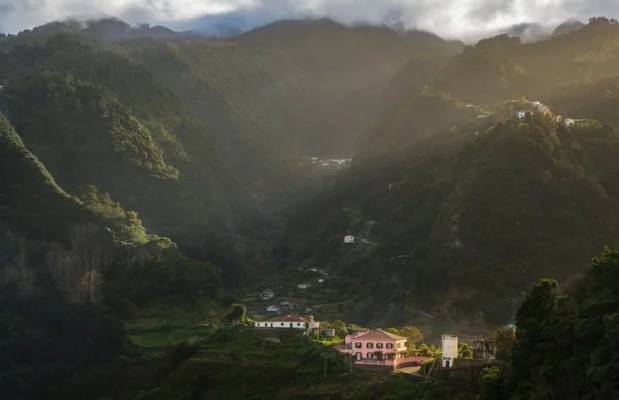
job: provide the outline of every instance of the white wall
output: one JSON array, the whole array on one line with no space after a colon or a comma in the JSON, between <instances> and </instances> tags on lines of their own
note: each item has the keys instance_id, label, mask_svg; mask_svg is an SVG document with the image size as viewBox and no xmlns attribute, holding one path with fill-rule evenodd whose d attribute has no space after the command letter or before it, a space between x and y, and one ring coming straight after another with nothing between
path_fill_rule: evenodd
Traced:
<instances>
[{"instance_id":1,"label":"white wall","mask_svg":"<svg viewBox=\"0 0 619 400\"><path fill-rule=\"evenodd\" d=\"M450 335L443 335L442 338L441 351L442 349L442 366L445 367L447 366L447 362L449 362L450 367L453 366L454 361L458 356L458 337Z\"/></svg>"},{"instance_id":2,"label":"white wall","mask_svg":"<svg viewBox=\"0 0 619 400\"><path fill-rule=\"evenodd\" d=\"M290 328L290 324L293 324L292 329L305 329L305 322L299 322L293 321L295 322L285 321L261 321L259 322L255 322L255 327L266 327L271 328L271 323L273 329L278 328ZM319 329L319 322L315 321L308 323L308 329Z\"/></svg>"}]
</instances>

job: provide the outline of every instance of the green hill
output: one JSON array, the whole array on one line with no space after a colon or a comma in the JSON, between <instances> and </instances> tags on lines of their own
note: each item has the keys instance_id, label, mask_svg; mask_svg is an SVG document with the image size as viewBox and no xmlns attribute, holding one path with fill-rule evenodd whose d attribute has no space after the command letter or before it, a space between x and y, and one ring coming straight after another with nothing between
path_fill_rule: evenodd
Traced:
<instances>
[{"instance_id":1,"label":"green hill","mask_svg":"<svg viewBox=\"0 0 619 400\"><path fill-rule=\"evenodd\" d=\"M568 127L548 116L539 114L525 121L500 123L486 132L476 134L459 131L420 141L400 157L359 164L321 197L292 213L285 232L287 246L277 254L290 254L286 262L295 265L302 262L316 265L345 279L343 298L373 298L366 308L351 310L350 318L362 318L359 323L368 323L381 315L390 303L411 306L415 309L430 310L448 317L485 316L486 320L499 322L510 317L522 291L534 280L547 275L563 280L581 271L592 255L605 244L615 245L617 230L616 217L619 207L615 181L618 175L612 159L619 150L619 135L614 128L588 123ZM348 233L376 244L344 245L343 238ZM393 318L405 318L406 308L401 308ZM364 228L364 221L375 221L370 231ZM342 207L362 212L353 214ZM409 259L392 259L405 254Z\"/></svg>"},{"instance_id":2,"label":"green hill","mask_svg":"<svg viewBox=\"0 0 619 400\"><path fill-rule=\"evenodd\" d=\"M595 18L581 30L536 43L521 44L518 39L500 36L467 47L461 55L410 62L396 74L384 95L396 103L363 138L351 170L341 174L335 183L307 202L288 209L286 229L274 251L282 266L313 265L338 276L334 301L347 301L342 317L363 324L389 324L412 318L420 310L453 320L499 323L512 319L522 291L533 281L547 275L564 280L580 273L594 254L605 244L616 245L617 196L615 159L618 140L616 129L600 123L616 124L614 54L619 33L616 22ZM342 238L349 234L356 236L358 244L345 245ZM526 119L516 123L516 111L532 112ZM542 99L549 107L525 100L522 96ZM592 120L556 122L556 117Z\"/></svg>"},{"instance_id":3,"label":"green hill","mask_svg":"<svg viewBox=\"0 0 619 400\"><path fill-rule=\"evenodd\" d=\"M403 36L388 28L368 27L349 28L329 20L282 21L265 26L232 39L211 41L202 40L168 41L142 40L123 44L131 56L153 68L157 76L204 116L221 135L219 144L234 161L250 158L278 161L282 150L304 156L340 156L352 154L357 137L376 119L384 104L377 103L377 96L384 90L392 75L413 55L449 55L460 49L458 45L421 32Z\"/></svg>"},{"instance_id":4,"label":"green hill","mask_svg":"<svg viewBox=\"0 0 619 400\"><path fill-rule=\"evenodd\" d=\"M73 195L80 195L86 185L95 185L128 208L138 211L148 230L170 237L195 255L219 263L225 257L233 270L241 268L234 247L222 241L220 233L249 234L260 229L263 218L253 198L217 154L208 131L172 92L158 82L146 68L121 55L96 49L70 37L61 35L53 37L44 45L18 47L0 60L0 73L3 83L3 108L28 148L40 159L62 187Z\"/></svg>"}]
</instances>

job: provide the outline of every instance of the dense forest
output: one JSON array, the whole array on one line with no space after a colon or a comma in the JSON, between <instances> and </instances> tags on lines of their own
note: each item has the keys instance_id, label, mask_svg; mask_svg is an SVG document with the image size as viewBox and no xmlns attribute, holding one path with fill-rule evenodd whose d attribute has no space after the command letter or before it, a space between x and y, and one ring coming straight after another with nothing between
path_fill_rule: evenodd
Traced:
<instances>
[{"instance_id":1,"label":"dense forest","mask_svg":"<svg viewBox=\"0 0 619 400\"><path fill-rule=\"evenodd\" d=\"M351 168L321 190L320 194L289 207L282 240L274 249L280 268L292 268L300 264L317 266L347 279L339 299L356 298L344 317L363 323L389 324L423 310L455 320L483 321L498 325L512 321L523 291L539 278L548 277L564 280L580 275L603 245L617 246L617 224L616 159L619 141L613 118L617 110L614 81L619 27L613 20L594 18L582 29L539 42L523 44L518 39L504 35L483 40L454 57L430 66L413 58L395 77L388 90L401 100L361 139ZM349 234L368 241L346 246L342 239ZM408 94L400 87L407 84Z\"/></svg>"},{"instance_id":2,"label":"dense forest","mask_svg":"<svg viewBox=\"0 0 619 400\"><path fill-rule=\"evenodd\" d=\"M136 28L112 19L83 23L57 22L0 39L0 398L11 400L45 398L122 399L233 398L240 379L250 398L305 399L468 398L452 388L375 375L347 376L347 360L319 343L303 340L279 345L263 341L242 323L235 325L216 314L267 284L282 287L287 275L311 267L330 277L321 299L338 304L337 318L365 326L406 326L422 309L451 323L469 322L489 330L514 321L517 331L499 363L482 373L480 398L613 398L615 369L613 323L617 310L614 283L619 256L607 248L591 265L591 258L606 247L619 248L619 133L616 129L619 26L615 20L594 17L588 23L530 44L504 34L468 46L421 31L399 33L386 27L347 27L329 20L282 21L224 40L143 25ZM171 341L159 354L147 354L128 329L139 315L170 308L183 310L210 329L199 341ZM319 159L354 157L349 167L326 168ZM324 367L333 375L320 385ZM356 239L344 244L346 234Z\"/></svg>"}]
</instances>

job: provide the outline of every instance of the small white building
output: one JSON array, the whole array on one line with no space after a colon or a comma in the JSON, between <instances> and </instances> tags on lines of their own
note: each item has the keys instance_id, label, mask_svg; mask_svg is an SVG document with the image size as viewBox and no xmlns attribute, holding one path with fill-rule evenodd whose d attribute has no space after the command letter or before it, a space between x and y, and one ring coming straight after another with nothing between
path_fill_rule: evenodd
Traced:
<instances>
[{"instance_id":1,"label":"small white building","mask_svg":"<svg viewBox=\"0 0 619 400\"><path fill-rule=\"evenodd\" d=\"M281 312L281 308L279 306L275 305L269 305L271 306L267 307L266 311L270 313L277 313Z\"/></svg>"},{"instance_id":2,"label":"small white building","mask_svg":"<svg viewBox=\"0 0 619 400\"><path fill-rule=\"evenodd\" d=\"M344 243L354 243L355 237L351 235L348 235L344 237Z\"/></svg>"},{"instance_id":3,"label":"small white building","mask_svg":"<svg viewBox=\"0 0 619 400\"><path fill-rule=\"evenodd\" d=\"M311 284L307 283L301 283L303 284L298 284L298 288L303 290L308 288L311 287Z\"/></svg>"},{"instance_id":4,"label":"small white building","mask_svg":"<svg viewBox=\"0 0 619 400\"><path fill-rule=\"evenodd\" d=\"M441 364L442 368L452 368L455 360L458 356L458 337L453 335L442 335L441 347L442 353L441 360Z\"/></svg>"},{"instance_id":5,"label":"small white building","mask_svg":"<svg viewBox=\"0 0 619 400\"><path fill-rule=\"evenodd\" d=\"M322 283L320 284L324 283L324 279L323 278L319 278L321 279L318 279L318 283Z\"/></svg>"},{"instance_id":6,"label":"small white building","mask_svg":"<svg viewBox=\"0 0 619 400\"><path fill-rule=\"evenodd\" d=\"M264 289L260 292L260 296L259 294L261 300L269 300L273 298L274 297L274 293L273 290L269 289Z\"/></svg>"},{"instance_id":7,"label":"small white building","mask_svg":"<svg viewBox=\"0 0 619 400\"><path fill-rule=\"evenodd\" d=\"M564 122L565 122L565 125L570 126L574 125L575 121L575 120L570 118L566 118Z\"/></svg>"},{"instance_id":8,"label":"small white building","mask_svg":"<svg viewBox=\"0 0 619 400\"><path fill-rule=\"evenodd\" d=\"M526 112L524 111L518 111L517 114L517 118L520 119L524 119L526 115Z\"/></svg>"},{"instance_id":9,"label":"small white building","mask_svg":"<svg viewBox=\"0 0 619 400\"><path fill-rule=\"evenodd\" d=\"M313 272L318 272L318 269L316 268L310 268L310 271Z\"/></svg>"},{"instance_id":10,"label":"small white building","mask_svg":"<svg viewBox=\"0 0 619 400\"><path fill-rule=\"evenodd\" d=\"M256 321L254 326L258 328L262 328L285 329L285 328L314 330L319 329L320 325L319 321L314 321L314 317L310 315L306 317L303 317L295 315L286 315L285 317L277 318L271 321Z\"/></svg>"}]
</instances>

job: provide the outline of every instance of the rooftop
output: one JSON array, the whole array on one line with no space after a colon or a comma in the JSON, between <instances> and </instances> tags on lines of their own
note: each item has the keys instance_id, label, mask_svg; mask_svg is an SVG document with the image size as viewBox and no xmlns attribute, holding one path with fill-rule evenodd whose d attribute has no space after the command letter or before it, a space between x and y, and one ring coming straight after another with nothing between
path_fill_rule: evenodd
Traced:
<instances>
[{"instance_id":1,"label":"rooftop","mask_svg":"<svg viewBox=\"0 0 619 400\"><path fill-rule=\"evenodd\" d=\"M406 337L401 336L388 332L378 329L379 330L374 330L367 333L356 336L357 339L370 340L406 340Z\"/></svg>"}]
</instances>

